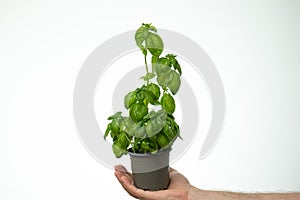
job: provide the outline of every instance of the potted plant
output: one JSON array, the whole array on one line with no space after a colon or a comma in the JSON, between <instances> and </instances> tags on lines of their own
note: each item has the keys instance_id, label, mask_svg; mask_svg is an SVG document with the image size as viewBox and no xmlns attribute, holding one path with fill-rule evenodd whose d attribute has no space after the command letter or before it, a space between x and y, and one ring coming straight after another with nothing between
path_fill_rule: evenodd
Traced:
<instances>
[{"instance_id":1,"label":"potted plant","mask_svg":"<svg viewBox=\"0 0 300 200\"><path fill-rule=\"evenodd\" d=\"M177 60L175 55L169 54L162 56L164 45L162 39L157 33L157 29L150 24L144 24L135 32L135 40L144 57L146 74L140 78L144 80L144 84L130 92L124 97L124 107L129 111L129 116L123 116L121 112L118 112L108 118L110 121L105 132L104 138L110 135L113 142L112 149L116 157L118 158L127 153L130 155L134 183L136 187L147 190L154 190L167 189L169 182L169 154L173 143L177 137L180 137L179 132L179 127L173 115L176 107L173 95L175 95L179 89L181 82L180 77L182 73L180 65ZM151 72L149 71L148 56L151 56Z\"/></svg>"}]
</instances>

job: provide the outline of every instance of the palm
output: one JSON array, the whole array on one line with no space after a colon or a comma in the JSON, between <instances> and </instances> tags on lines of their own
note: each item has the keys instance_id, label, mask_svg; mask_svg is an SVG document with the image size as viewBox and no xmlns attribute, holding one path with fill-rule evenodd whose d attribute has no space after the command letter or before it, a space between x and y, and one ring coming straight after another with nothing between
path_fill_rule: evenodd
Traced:
<instances>
[{"instance_id":1,"label":"palm","mask_svg":"<svg viewBox=\"0 0 300 200\"><path fill-rule=\"evenodd\" d=\"M160 199L169 200L175 200L179 199L182 200L187 199L188 193L188 192L191 187L188 180L181 174L175 170L171 168L170 171L170 184L168 189L167 190L155 191L146 191L136 188L133 184L133 182L132 175L128 172L126 170L123 166L116 166L115 169L116 170L115 174L119 181L123 187L128 193L134 197L139 198L143 200L162 200Z\"/></svg>"}]
</instances>

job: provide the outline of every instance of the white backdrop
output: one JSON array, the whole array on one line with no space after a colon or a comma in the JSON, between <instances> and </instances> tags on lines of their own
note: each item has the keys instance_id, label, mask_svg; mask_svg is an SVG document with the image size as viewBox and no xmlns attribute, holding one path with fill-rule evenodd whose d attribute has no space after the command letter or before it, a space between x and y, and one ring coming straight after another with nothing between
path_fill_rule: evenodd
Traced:
<instances>
[{"instance_id":1,"label":"white backdrop","mask_svg":"<svg viewBox=\"0 0 300 200\"><path fill-rule=\"evenodd\" d=\"M227 108L226 120L221 139L212 153L204 160L197 160L201 144L197 139L190 149L173 167L182 172L193 185L205 189L215 189L237 191L300 191L300 185L300 102L300 26L300 1L267 0L239 1L196 1L155 0L143 3L139 0L125 1L39 1L35 0L21 1L12 1L0 1L0 195L0 199L10 200L15 199L101 199L110 195L110 199L131 199L121 187L113 175L113 171L101 165L90 156L82 145L76 133L72 112L72 97L75 80L82 64L88 55L100 44L114 35L139 27L142 22L151 22L157 27L177 31L189 37L202 46L214 62L220 74L225 88Z\"/></svg>"}]
</instances>

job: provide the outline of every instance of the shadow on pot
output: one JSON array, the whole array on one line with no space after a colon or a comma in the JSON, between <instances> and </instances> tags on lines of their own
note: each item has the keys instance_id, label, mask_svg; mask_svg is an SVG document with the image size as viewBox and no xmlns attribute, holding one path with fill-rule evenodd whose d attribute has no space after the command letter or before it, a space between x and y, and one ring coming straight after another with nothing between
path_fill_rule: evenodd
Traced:
<instances>
[{"instance_id":1,"label":"shadow on pot","mask_svg":"<svg viewBox=\"0 0 300 200\"><path fill-rule=\"evenodd\" d=\"M134 153L129 151L128 154L130 155L132 172L133 176L134 184L137 188L154 191L158 190L167 189L170 181L169 176L169 157L171 148L161 150L154 154L150 153Z\"/></svg>"}]
</instances>

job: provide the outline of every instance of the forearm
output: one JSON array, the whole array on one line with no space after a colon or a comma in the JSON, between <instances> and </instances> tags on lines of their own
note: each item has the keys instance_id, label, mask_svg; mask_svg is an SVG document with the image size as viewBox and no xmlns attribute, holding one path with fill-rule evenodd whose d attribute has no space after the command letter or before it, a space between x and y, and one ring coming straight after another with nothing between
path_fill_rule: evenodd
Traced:
<instances>
[{"instance_id":1,"label":"forearm","mask_svg":"<svg viewBox=\"0 0 300 200\"><path fill-rule=\"evenodd\" d=\"M259 194L259 193L254 194L250 193L237 193L233 192L213 191L201 190L197 188L193 187L191 187L191 188L188 195L188 200L299 200L300 198L300 193L263 193Z\"/></svg>"}]
</instances>

